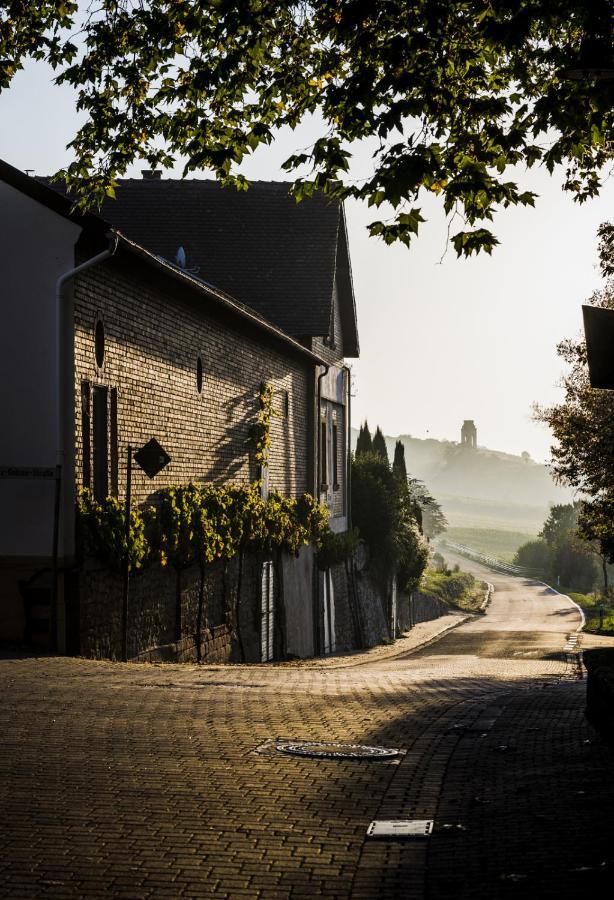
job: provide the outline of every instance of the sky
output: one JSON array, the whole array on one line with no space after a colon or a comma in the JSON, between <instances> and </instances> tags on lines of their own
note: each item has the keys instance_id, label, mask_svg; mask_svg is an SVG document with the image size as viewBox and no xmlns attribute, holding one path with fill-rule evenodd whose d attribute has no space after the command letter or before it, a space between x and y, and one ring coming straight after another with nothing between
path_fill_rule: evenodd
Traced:
<instances>
[{"instance_id":1,"label":"sky","mask_svg":"<svg viewBox=\"0 0 614 900\"><path fill-rule=\"evenodd\" d=\"M551 404L563 397L559 384L564 366L555 353L558 341L581 334L581 304L602 282L597 268L596 229L601 222L614 219L614 178L607 181L600 197L580 206L561 190L561 173L550 177L544 169L515 173L523 185L539 194L535 208L503 210L492 227L502 244L489 256L458 260L452 247L446 248L447 222L435 198L429 198L422 210L428 221L409 250L403 246L388 246L367 234L366 225L380 214L355 201L346 206L361 349L360 359L353 362L353 424L367 418L372 429L379 424L386 434L459 440L463 419L475 420L479 445L514 453L528 451L536 461L548 460L551 437L546 427L532 420L533 403ZM53 86L51 70L36 62L17 75L10 89L0 94L0 158L21 169L48 176L71 158L66 148L79 122L70 88ZM286 132L270 147L260 149L241 168L251 179L278 180L289 177L280 168L288 153L307 145L315 138L318 124L312 121L294 133ZM353 175L369 166L369 146L358 153ZM142 165L136 165L127 175L139 178ZM162 176L179 177L179 168Z\"/></svg>"}]
</instances>

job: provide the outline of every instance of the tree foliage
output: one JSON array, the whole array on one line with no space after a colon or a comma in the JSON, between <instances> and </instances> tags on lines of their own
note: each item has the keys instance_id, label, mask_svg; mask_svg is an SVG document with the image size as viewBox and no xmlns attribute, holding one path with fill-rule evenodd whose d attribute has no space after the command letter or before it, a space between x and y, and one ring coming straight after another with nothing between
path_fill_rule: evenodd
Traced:
<instances>
[{"instance_id":1,"label":"tree foliage","mask_svg":"<svg viewBox=\"0 0 614 900\"><path fill-rule=\"evenodd\" d=\"M558 478L576 488L587 500L577 508L577 523L580 533L586 540L598 542L601 555L614 563L614 392L594 389L590 386L585 343L582 338L565 341L559 345L558 352L568 367L563 379L564 399L560 404L547 408L537 407L535 416L550 427L556 442L552 449L552 469ZM593 305L614 310L614 229L609 223L600 227L599 261L605 280L604 287L593 294L589 301Z\"/></svg>"},{"instance_id":2,"label":"tree foliage","mask_svg":"<svg viewBox=\"0 0 614 900\"><path fill-rule=\"evenodd\" d=\"M397 440L395 446L392 469L395 474L400 481L406 483L408 477L406 465L404 444L399 440Z\"/></svg>"},{"instance_id":3,"label":"tree foliage","mask_svg":"<svg viewBox=\"0 0 614 900\"><path fill-rule=\"evenodd\" d=\"M371 570L379 580L386 582L392 574L397 573L401 590L413 590L427 564L429 555L428 547L421 535L417 525L407 488L392 470L388 461L378 454L372 452L355 456L352 467L352 502L353 520L369 549Z\"/></svg>"},{"instance_id":4,"label":"tree foliage","mask_svg":"<svg viewBox=\"0 0 614 900\"><path fill-rule=\"evenodd\" d=\"M363 425L360 426L359 434L357 440L355 453L357 457L363 454L371 453L373 449L372 443L372 439L367 421L365 421Z\"/></svg>"},{"instance_id":5,"label":"tree foliage","mask_svg":"<svg viewBox=\"0 0 614 900\"><path fill-rule=\"evenodd\" d=\"M552 568L552 553L551 548L547 541L542 537L525 543L517 550L513 560L514 564L525 568L537 570L547 575L551 574Z\"/></svg>"},{"instance_id":6,"label":"tree foliage","mask_svg":"<svg viewBox=\"0 0 614 900\"><path fill-rule=\"evenodd\" d=\"M419 510L419 523L423 532L427 538L431 539L446 531L448 524L447 520L440 504L430 493L423 481L413 477L408 477L408 489L414 507Z\"/></svg>"},{"instance_id":7,"label":"tree foliage","mask_svg":"<svg viewBox=\"0 0 614 900\"><path fill-rule=\"evenodd\" d=\"M450 237L458 255L491 250L499 242L488 226L498 208L534 204L534 193L522 190L508 174L509 166L543 163L550 172L559 162L566 166L565 188L581 201L598 193L613 123L612 86L606 82L571 82L561 72L576 63L584 39L596 38L611 46L611 4L606 0L404 0L240 0L103 0L91 7L68 0L0 2L0 89L6 88L27 58L47 59L58 71L58 81L75 87L83 121L71 145L75 157L65 173L70 185L81 193L81 204L96 203L113 193L117 178L138 158L155 168L183 160L185 173L209 169L224 183L247 186L236 166L259 146L270 144L280 127L294 128L310 116L320 132L312 146L289 157L283 167L295 176L294 191L297 199L318 190L336 198L358 197L376 209L390 203L393 215L373 220L369 231L389 243L399 240L408 245L424 220L420 203L426 194L439 197L446 213L461 223ZM373 157L366 177L357 180L349 170L357 147L367 138Z\"/></svg>"},{"instance_id":8,"label":"tree foliage","mask_svg":"<svg viewBox=\"0 0 614 900\"><path fill-rule=\"evenodd\" d=\"M377 425L376 431L373 437L372 446L372 451L383 459L388 463L389 461L387 448L385 439L380 427Z\"/></svg>"}]
</instances>

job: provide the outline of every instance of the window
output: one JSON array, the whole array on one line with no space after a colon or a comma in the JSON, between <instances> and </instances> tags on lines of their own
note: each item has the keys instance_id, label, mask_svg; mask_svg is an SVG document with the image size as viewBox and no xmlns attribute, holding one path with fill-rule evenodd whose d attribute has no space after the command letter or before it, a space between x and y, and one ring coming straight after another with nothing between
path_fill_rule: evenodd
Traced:
<instances>
[{"instance_id":1,"label":"window","mask_svg":"<svg viewBox=\"0 0 614 900\"><path fill-rule=\"evenodd\" d=\"M95 356L96 364L99 369L103 367L105 355L105 333L103 320L98 313L95 323L94 332Z\"/></svg>"},{"instance_id":2,"label":"window","mask_svg":"<svg viewBox=\"0 0 614 900\"><path fill-rule=\"evenodd\" d=\"M197 357L196 372L196 380L197 390L200 395L202 393L203 385L203 367L202 358L200 355Z\"/></svg>"},{"instance_id":3,"label":"window","mask_svg":"<svg viewBox=\"0 0 614 900\"><path fill-rule=\"evenodd\" d=\"M326 419L322 419L320 423L320 488L322 492L328 489L328 452L327 429L327 424Z\"/></svg>"},{"instance_id":4,"label":"window","mask_svg":"<svg viewBox=\"0 0 614 900\"><path fill-rule=\"evenodd\" d=\"M282 392L282 414L285 419L289 419L289 392L286 390Z\"/></svg>"},{"instance_id":5,"label":"window","mask_svg":"<svg viewBox=\"0 0 614 900\"><path fill-rule=\"evenodd\" d=\"M117 388L112 388L110 392L110 430L109 434L110 440L110 467L111 495L117 497L119 492L118 478L119 472L118 422L118 393Z\"/></svg>"},{"instance_id":6,"label":"window","mask_svg":"<svg viewBox=\"0 0 614 900\"><path fill-rule=\"evenodd\" d=\"M332 462L333 484L333 490L335 491L339 490L338 463L338 427L337 422L333 419L332 428Z\"/></svg>"},{"instance_id":7,"label":"window","mask_svg":"<svg viewBox=\"0 0 614 900\"><path fill-rule=\"evenodd\" d=\"M96 500L100 501L111 495L117 497L119 488L118 394L117 388L108 389L106 386L92 385L87 381L81 381L81 396L82 482L83 487L91 489Z\"/></svg>"},{"instance_id":8,"label":"window","mask_svg":"<svg viewBox=\"0 0 614 900\"><path fill-rule=\"evenodd\" d=\"M108 388L101 386L93 386L93 420L92 424L93 440L93 491L94 499L99 502L105 499L108 495L108 472L109 468L108 451Z\"/></svg>"},{"instance_id":9,"label":"window","mask_svg":"<svg viewBox=\"0 0 614 900\"><path fill-rule=\"evenodd\" d=\"M82 444L82 486L87 489L91 488L91 425L90 386L89 381L81 381L81 405L82 417L81 422Z\"/></svg>"}]
</instances>

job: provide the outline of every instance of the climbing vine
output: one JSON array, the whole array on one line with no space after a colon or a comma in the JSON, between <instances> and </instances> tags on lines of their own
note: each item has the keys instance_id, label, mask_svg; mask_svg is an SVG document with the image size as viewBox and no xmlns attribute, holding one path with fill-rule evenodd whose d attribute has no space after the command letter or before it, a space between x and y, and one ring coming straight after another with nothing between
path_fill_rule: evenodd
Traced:
<instances>
[{"instance_id":1,"label":"climbing vine","mask_svg":"<svg viewBox=\"0 0 614 900\"><path fill-rule=\"evenodd\" d=\"M128 556L130 570L139 570L144 564L150 555L151 548L146 535L144 515L137 509L131 509L129 535L126 539L126 528L125 503L113 497L109 497L99 502L94 500L90 490L83 490L79 493L77 508L78 535L81 543L82 549L92 556L99 559L115 571L121 571Z\"/></svg>"},{"instance_id":2,"label":"climbing vine","mask_svg":"<svg viewBox=\"0 0 614 900\"><path fill-rule=\"evenodd\" d=\"M271 421L273 414L273 390L272 385L266 382L262 382L260 386L258 398L259 402L259 407L255 423L251 426L250 438L254 451L254 458L262 465L267 465L271 443L270 428L271 430Z\"/></svg>"},{"instance_id":3,"label":"climbing vine","mask_svg":"<svg viewBox=\"0 0 614 900\"><path fill-rule=\"evenodd\" d=\"M329 512L325 506L307 493L295 500L272 491L266 499L261 498L259 482L246 485L198 485L193 483L165 488L154 496L154 503L142 511L132 509L130 536L127 543L125 535L125 503L112 497L97 503L87 489L80 493L78 504L79 531L84 548L92 555L102 560L115 570L120 570L128 552L131 569L140 569L147 560L181 569L195 562L206 564L219 559L231 559L242 549L269 552L277 548L297 555L302 546L313 542L317 548L324 546L329 532Z\"/></svg>"}]
</instances>

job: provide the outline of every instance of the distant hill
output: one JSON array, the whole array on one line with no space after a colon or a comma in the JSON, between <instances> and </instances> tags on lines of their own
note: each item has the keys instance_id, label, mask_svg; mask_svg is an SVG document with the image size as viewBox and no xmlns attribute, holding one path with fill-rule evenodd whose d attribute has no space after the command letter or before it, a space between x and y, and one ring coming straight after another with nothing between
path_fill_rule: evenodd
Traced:
<instances>
[{"instance_id":1,"label":"distant hill","mask_svg":"<svg viewBox=\"0 0 614 900\"><path fill-rule=\"evenodd\" d=\"M573 496L571 490L555 484L547 467L527 458L482 447L471 449L454 442L415 438L408 435L396 437L385 436L389 454L392 460L395 442L400 439L404 445L408 472L423 481L441 504L450 524L449 536L467 543L470 530L492 530L509 532L508 543L513 549L501 555L513 555L514 548L538 533L552 504L570 502ZM354 447L358 432L353 429L352 441ZM486 540L482 534L473 544Z\"/></svg>"}]
</instances>

